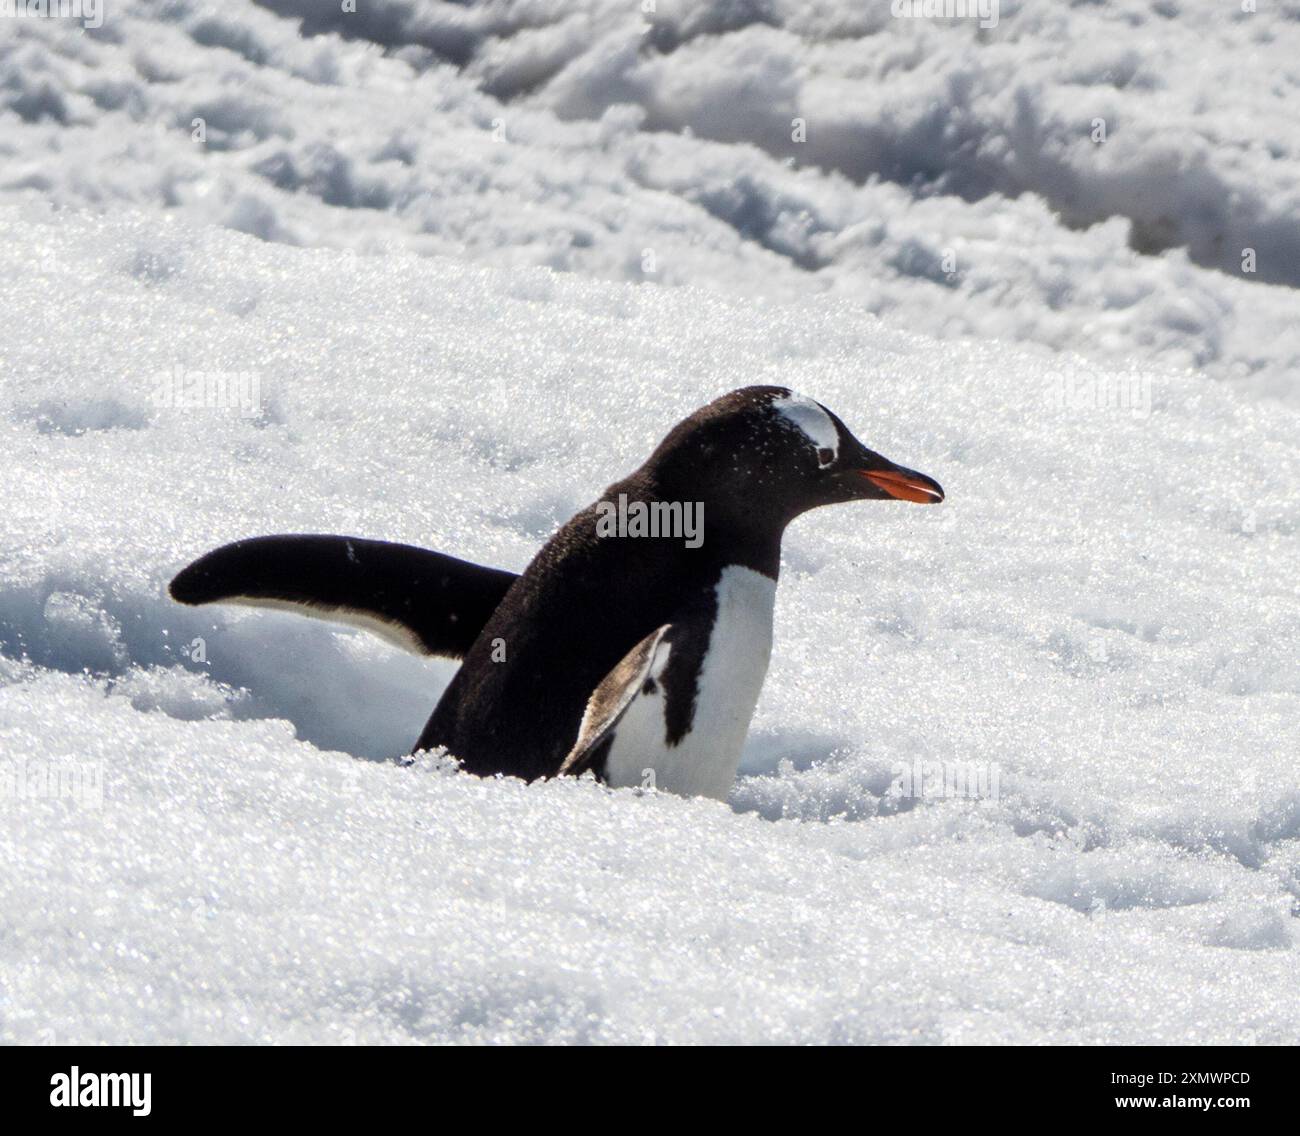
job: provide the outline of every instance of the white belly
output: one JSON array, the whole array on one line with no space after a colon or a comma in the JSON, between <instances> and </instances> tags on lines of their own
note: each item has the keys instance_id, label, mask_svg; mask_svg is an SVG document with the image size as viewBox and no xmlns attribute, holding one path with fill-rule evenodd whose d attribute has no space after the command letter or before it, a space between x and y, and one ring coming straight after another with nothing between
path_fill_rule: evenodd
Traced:
<instances>
[{"instance_id":1,"label":"white belly","mask_svg":"<svg viewBox=\"0 0 1300 1136\"><path fill-rule=\"evenodd\" d=\"M619 723L605 766L606 781L613 787L650 786L677 794L725 799L732 787L744 742L768 666L772 640L775 580L747 568L732 565L724 570L717 586L717 613L697 681L695 710L690 729L676 746L668 746L665 739L664 690L659 680L671 648L661 646L650 669L657 685L653 694L639 694Z\"/></svg>"}]
</instances>

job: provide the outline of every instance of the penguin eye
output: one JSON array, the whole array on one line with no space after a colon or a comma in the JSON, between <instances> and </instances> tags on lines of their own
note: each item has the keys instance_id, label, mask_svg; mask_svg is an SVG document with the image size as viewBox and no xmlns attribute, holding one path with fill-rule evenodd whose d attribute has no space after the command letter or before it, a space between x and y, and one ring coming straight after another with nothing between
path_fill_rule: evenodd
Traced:
<instances>
[{"instance_id":1,"label":"penguin eye","mask_svg":"<svg viewBox=\"0 0 1300 1136\"><path fill-rule=\"evenodd\" d=\"M832 449L823 447L818 449L817 456L820 468L824 468L832 464L835 458L835 454Z\"/></svg>"}]
</instances>

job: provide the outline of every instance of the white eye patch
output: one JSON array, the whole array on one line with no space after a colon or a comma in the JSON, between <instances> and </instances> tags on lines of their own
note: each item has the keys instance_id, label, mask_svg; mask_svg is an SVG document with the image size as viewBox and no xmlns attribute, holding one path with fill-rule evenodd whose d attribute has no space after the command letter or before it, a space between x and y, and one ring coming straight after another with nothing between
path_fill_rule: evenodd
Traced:
<instances>
[{"instance_id":1,"label":"white eye patch","mask_svg":"<svg viewBox=\"0 0 1300 1136\"><path fill-rule=\"evenodd\" d=\"M792 392L790 394L773 400L772 407L803 434L816 449L820 468L825 468L834 463L838 455L839 437L835 424L823 407L812 399Z\"/></svg>"}]
</instances>

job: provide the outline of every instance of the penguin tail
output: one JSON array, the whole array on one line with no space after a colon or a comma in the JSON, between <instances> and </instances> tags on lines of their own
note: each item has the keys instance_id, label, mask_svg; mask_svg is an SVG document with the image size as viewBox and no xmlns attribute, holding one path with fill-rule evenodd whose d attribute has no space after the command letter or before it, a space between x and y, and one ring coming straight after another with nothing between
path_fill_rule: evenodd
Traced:
<instances>
[{"instance_id":1,"label":"penguin tail","mask_svg":"<svg viewBox=\"0 0 1300 1136\"><path fill-rule=\"evenodd\" d=\"M465 655L517 576L413 546L345 536L304 534L255 537L219 547L184 568L169 584L169 593L175 601L191 606L220 602L294 610L309 616L361 626L414 653L459 659Z\"/></svg>"}]
</instances>

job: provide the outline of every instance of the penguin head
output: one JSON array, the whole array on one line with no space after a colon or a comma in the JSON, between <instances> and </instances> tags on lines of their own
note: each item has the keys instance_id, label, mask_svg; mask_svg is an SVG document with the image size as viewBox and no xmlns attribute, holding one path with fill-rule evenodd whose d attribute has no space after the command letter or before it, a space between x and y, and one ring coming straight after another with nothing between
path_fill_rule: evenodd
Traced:
<instances>
[{"instance_id":1,"label":"penguin head","mask_svg":"<svg viewBox=\"0 0 1300 1136\"><path fill-rule=\"evenodd\" d=\"M824 505L860 500L898 500L926 504L943 502L943 489L933 478L895 463L861 443L835 414L816 401L782 387L756 386L735 390L695 412L668 435L647 464L656 468L661 492L703 498L714 515L748 516L781 527L805 511Z\"/></svg>"}]
</instances>

